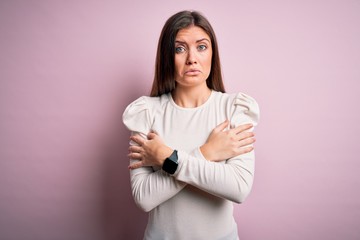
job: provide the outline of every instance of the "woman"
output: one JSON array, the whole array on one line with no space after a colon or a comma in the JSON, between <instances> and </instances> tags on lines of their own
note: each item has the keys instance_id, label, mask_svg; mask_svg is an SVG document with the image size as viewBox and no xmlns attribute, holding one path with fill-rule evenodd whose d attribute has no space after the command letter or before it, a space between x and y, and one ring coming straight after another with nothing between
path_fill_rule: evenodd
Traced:
<instances>
[{"instance_id":1,"label":"woman","mask_svg":"<svg viewBox=\"0 0 360 240\"><path fill-rule=\"evenodd\" d=\"M233 94L226 94L223 86L217 42L212 28L207 19L197 12L182 11L169 18L164 26L160 37L157 51L155 75L150 97L140 97L127 107L123 116L124 123L132 133L129 151L132 194L136 203L141 209L149 213L148 225L145 231L144 239L202 239L238 239L237 226L233 216L233 202L242 203L252 187L254 168L254 153L252 144L255 140L251 129L258 123L259 111L258 106L254 99L243 93Z\"/></svg>"}]
</instances>

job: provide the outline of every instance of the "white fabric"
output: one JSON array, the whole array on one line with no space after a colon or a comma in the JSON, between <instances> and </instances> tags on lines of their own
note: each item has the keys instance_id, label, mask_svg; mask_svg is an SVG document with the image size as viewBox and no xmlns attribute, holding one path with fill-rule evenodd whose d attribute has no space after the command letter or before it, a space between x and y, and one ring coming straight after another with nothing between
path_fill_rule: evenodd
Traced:
<instances>
[{"instance_id":1,"label":"white fabric","mask_svg":"<svg viewBox=\"0 0 360 240\"><path fill-rule=\"evenodd\" d=\"M163 171L149 167L144 167L130 171L132 192L135 202L141 209L150 213L147 227L145 231L144 240L158 240L211 239L215 240L226 239L238 239L236 222L233 217L233 202L239 203L243 202L252 187L254 171L254 151L222 162L211 162L206 160L201 153L199 147L204 144L211 131L219 124L229 118L232 127L247 123L257 124L259 116L259 110L258 105L254 99L243 93L229 94L212 91L208 100L201 106L194 108L183 108L175 104L170 94L165 94L159 97L140 97L128 106L123 115L123 122L133 134L139 134L145 137L150 130L155 130L168 146L178 150L179 164L177 171L171 176Z\"/></svg>"}]
</instances>

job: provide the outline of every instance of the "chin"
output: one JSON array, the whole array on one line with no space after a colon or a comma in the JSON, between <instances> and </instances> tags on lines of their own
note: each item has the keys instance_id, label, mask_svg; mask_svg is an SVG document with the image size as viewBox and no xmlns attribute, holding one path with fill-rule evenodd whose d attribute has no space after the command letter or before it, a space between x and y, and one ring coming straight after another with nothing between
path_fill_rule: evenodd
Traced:
<instances>
[{"instance_id":1,"label":"chin","mask_svg":"<svg viewBox=\"0 0 360 240\"><path fill-rule=\"evenodd\" d=\"M184 82L178 83L179 86L188 87L186 88L193 87L197 87L202 85L206 85L207 87L206 82L207 81L188 81Z\"/></svg>"}]
</instances>

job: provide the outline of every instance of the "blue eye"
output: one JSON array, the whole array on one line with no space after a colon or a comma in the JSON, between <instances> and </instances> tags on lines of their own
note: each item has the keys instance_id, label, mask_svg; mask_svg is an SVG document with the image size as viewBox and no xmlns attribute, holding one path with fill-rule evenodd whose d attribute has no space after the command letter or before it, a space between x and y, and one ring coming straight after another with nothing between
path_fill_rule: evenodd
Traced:
<instances>
[{"instance_id":1,"label":"blue eye","mask_svg":"<svg viewBox=\"0 0 360 240\"><path fill-rule=\"evenodd\" d=\"M202 45L198 46L198 49L201 51L203 51L207 49L207 46L205 45Z\"/></svg>"},{"instance_id":2,"label":"blue eye","mask_svg":"<svg viewBox=\"0 0 360 240\"><path fill-rule=\"evenodd\" d=\"M175 50L176 53L180 53L185 51L185 48L183 47L176 47Z\"/></svg>"}]
</instances>

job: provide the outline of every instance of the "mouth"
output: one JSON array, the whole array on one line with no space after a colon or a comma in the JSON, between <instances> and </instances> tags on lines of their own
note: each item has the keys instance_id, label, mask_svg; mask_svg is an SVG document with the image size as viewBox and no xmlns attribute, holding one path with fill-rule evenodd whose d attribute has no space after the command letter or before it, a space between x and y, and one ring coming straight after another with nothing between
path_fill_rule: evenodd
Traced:
<instances>
[{"instance_id":1,"label":"mouth","mask_svg":"<svg viewBox=\"0 0 360 240\"><path fill-rule=\"evenodd\" d=\"M186 73L184 74L189 75L196 75L200 73L201 73L201 71L197 69L191 69L184 72Z\"/></svg>"}]
</instances>

